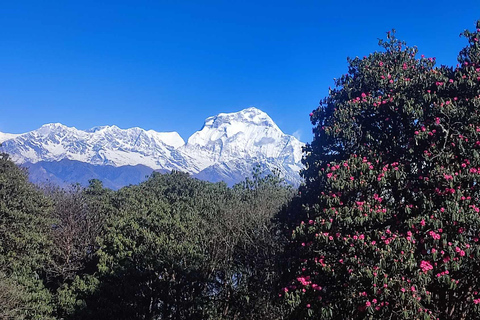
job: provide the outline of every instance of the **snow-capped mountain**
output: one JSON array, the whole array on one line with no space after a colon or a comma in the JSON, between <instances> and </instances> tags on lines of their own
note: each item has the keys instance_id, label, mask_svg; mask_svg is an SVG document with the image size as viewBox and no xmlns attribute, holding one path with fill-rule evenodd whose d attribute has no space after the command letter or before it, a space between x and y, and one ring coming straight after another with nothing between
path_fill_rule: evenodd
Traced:
<instances>
[{"instance_id":1,"label":"snow-capped mountain","mask_svg":"<svg viewBox=\"0 0 480 320\"><path fill-rule=\"evenodd\" d=\"M170 161L175 150L184 144L183 139L175 132L169 132L161 133L150 130L146 131L140 128L121 129L115 126L96 127L86 131L79 130L73 127L68 127L58 123L44 125L38 129L12 138L8 138L2 142L2 149L11 155L12 160L20 164L28 162L33 163L41 161L58 161L65 159L80 161L96 165L108 165L119 166L143 164L154 169L177 169L176 165Z\"/></svg>"},{"instance_id":2,"label":"snow-capped mountain","mask_svg":"<svg viewBox=\"0 0 480 320\"><path fill-rule=\"evenodd\" d=\"M299 170L301 169L302 143L294 137L283 133L267 114L256 108L249 108L235 113L223 113L206 119L203 127L189 138L186 144L177 132L158 132L139 128L121 129L115 126L96 127L85 131L55 123L44 125L36 130L22 134L14 134L0 133L0 151L7 152L16 163L28 165L31 169L41 167L43 177L48 169L42 166L31 164L56 162L60 165L64 159L94 165L106 165L114 167L133 166L139 165L162 171L178 170L185 171L205 180L216 181L224 180L231 185L249 176L254 166L259 163L267 170L279 170L286 180L296 184L300 183Z\"/></svg>"}]
</instances>

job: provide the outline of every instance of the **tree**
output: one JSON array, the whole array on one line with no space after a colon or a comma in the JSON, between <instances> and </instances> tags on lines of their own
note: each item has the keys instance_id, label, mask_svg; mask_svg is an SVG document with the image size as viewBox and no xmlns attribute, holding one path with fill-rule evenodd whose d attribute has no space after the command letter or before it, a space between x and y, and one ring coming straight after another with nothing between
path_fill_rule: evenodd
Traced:
<instances>
[{"instance_id":1,"label":"tree","mask_svg":"<svg viewBox=\"0 0 480 320\"><path fill-rule=\"evenodd\" d=\"M362 58L349 59L349 72L336 80L335 87L310 116L314 127L314 140L306 148L304 177L306 185L302 188L303 220L294 230L292 246L298 253L291 262L294 266L292 280L282 291L292 305L292 318L353 319L419 319L471 319L480 317L480 244L479 187L480 159L480 118L478 113L480 104L480 21L476 31L463 33L470 43L460 54L458 67L435 67L435 58L416 58L417 50L396 39L394 32L388 33L386 41L379 41L384 50Z\"/></svg>"},{"instance_id":2,"label":"tree","mask_svg":"<svg viewBox=\"0 0 480 320\"><path fill-rule=\"evenodd\" d=\"M51 295L44 287L42 279L45 272L45 267L50 258L51 246L51 241L48 236L49 229L53 221L50 217L51 203L43 194L28 181L26 172L18 167L8 159L8 155L0 153L0 292L0 317L5 318L49 319L52 311Z\"/></svg>"},{"instance_id":3,"label":"tree","mask_svg":"<svg viewBox=\"0 0 480 320\"><path fill-rule=\"evenodd\" d=\"M208 267L210 263L208 253L208 229L204 222L204 216L214 213L220 202L216 199L229 188L224 185L216 185L190 178L187 174L175 172L165 175L154 173L149 180L139 185L121 189L111 199L112 206L105 233L100 240L100 249L97 254L99 260L97 276L98 282L94 293L86 299L85 309L77 311L76 318L135 319L205 319L208 312Z\"/></svg>"},{"instance_id":4,"label":"tree","mask_svg":"<svg viewBox=\"0 0 480 320\"><path fill-rule=\"evenodd\" d=\"M89 203L90 208L108 218L98 238L98 246L93 259L97 264L94 272L85 273L73 262L67 265L77 266L74 279L63 277L67 280L57 293L59 316L71 319L97 318L118 319L279 319L282 309L272 304L271 298L275 293L280 268L276 254L283 248L272 217L291 198L292 190L277 177L256 171L253 177L229 189L225 183L212 183L195 179L184 173L154 174L144 183L122 189L105 198L98 198L102 189L93 184L81 193L61 193L58 197L57 214L65 227L66 246L60 246L60 252L68 252L69 245L78 241L69 239L70 230L84 229L83 199ZM66 260L61 254L59 266L64 266ZM82 255L84 246L80 245L76 256Z\"/></svg>"},{"instance_id":5,"label":"tree","mask_svg":"<svg viewBox=\"0 0 480 320\"><path fill-rule=\"evenodd\" d=\"M87 263L91 260L93 255L98 248L96 240L101 234L105 226L106 217L96 208L92 204L91 197L88 193L91 187L84 189L78 184L63 189L57 186L50 186L45 188L46 194L54 201L54 207L52 215L56 222L50 231L54 246L52 254L53 258L48 269L50 282L54 282L58 285L71 280L85 269Z\"/></svg>"},{"instance_id":6,"label":"tree","mask_svg":"<svg viewBox=\"0 0 480 320\"><path fill-rule=\"evenodd\" d=\"M57 186L51 185L44 186L43 191L53 202L52 216L55 222L49 230L49 236L53 243L51 258L46 268L47 280L45 284L54 295L56 317L64 318L85 307L84 298L92 294L96 289L99 281L96 275L98 259L96 253L100 247L98 242L104 235L109 211L110 201L113 191L104 188L99 180L92 180L86 189L77 184L63 189Z\"/></svg>"},{"instance_id":7,"label":"tree","mask_svg":"<svg viewBox=\"0 0 480 320\"><path fill-rule=\"evenodd\" d=\"M278 291L279 277L284 266L281 260L286 239L280 231L280 225L277 220L277 213L286 206L291 199L294 192L293 188L284 182L277 173L267 174L258 166L253 169L252 178L247 178L242 182L234 185L225 203L209 223L211 232L212 251L215 263L215 306L219 313L213 319L281 319L284 312L283 306L274 299Z\"/></svg>"}]
</instances>

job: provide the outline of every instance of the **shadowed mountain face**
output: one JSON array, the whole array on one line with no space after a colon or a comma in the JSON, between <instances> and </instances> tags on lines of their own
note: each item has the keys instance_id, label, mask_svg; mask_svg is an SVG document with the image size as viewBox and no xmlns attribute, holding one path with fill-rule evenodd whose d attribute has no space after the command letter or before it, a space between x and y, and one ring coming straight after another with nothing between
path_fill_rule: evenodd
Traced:
<instances>
[{"instance_id":1,"label":"shadowed mountain face","mask_svg":"<svg viewBox=\"0 0 480 320\"><path fill-rule=\"evenodd\" d=\"M126 185L139 183L153 171L165 171L177 170L187 172L201 179L212 181L224 181L230 185L243 180L250 175L254 166L259 164L268 171L278 170L288 182L297 185L301 180L298 172L301 168L302 143L294 137L283 133L267 114L256 108L249 108L239 112L219 115L207 118L201 130L194 133L186 142L175 132L157 132L139 128L121 129L115 126L96 127L85 131L59 124L47 124L36 130L22 134L14 134L0 133L0 151L8 153L15 162L29 168L32 181L39 183L47 181L64 185L77 182L84 184L93 178L102 180L106 186L116 189Z\"/></svg>"},{"instance_id":2,"label":"shadowed mountain face","mask_svg":"<svg viewBox=\"0 0 480 320\"><path fill-rule=\"evenodd\" d=\"M147 179L150 174L154 171L153 169L142 165L116 167L109 165L94 165L78 161L65 159L52 162L42 161L35 163L25 163L21 165L28 169L30 180L35 183L41 184L46 183L51 183L62 186L67 186L72 183L79 183L84 186L88 185L88 181L92 179L97 179L102 181L105 187L115 190L127 185L137 184Z\"/></svg>"}]
</instances>

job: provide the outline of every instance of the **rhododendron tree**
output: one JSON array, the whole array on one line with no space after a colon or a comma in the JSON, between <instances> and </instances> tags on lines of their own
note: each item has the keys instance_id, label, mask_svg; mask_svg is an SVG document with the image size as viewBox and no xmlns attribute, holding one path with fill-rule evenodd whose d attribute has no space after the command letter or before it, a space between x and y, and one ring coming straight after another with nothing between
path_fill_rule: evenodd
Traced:
<instances>
[{"instance_id":1,"label":"rhododendron tree","mask_svg":"<svg viewBox=\"0 0 480 320\"><path fill-rule=\"evenodd\" d=\"M305 185L301 191L303 204L302 221L293 231L292 245L297 254L292 262L294 273L280 294L289 301L293 309L292 318L353 319L472 319L480 317L480 184L480 115L480 21L476 31L463 33L469 43L460 53L457 67L435 66L435 59L417 55L417 49L397 40L393 31L380 44L383 49L363 58L349 59L348 73L335 80L335 86L310 116L314 127L314 140L306 148L304 177Z\"/></svg>"}]
</instances>

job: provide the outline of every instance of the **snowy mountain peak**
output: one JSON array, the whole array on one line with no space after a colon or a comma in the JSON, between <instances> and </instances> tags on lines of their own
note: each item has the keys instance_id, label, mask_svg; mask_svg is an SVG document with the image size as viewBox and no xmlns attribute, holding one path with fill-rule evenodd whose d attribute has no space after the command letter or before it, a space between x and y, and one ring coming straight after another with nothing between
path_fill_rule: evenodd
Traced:
<instances>
[{"instance_id":1,"label":"snowy mountain peak","mask_svg":"<svg viewBox=\"0 0 480 320\"><path fill-rule=\"evenodd\" d=\"M204 127L218 128L222 126L228 126L237 124L252 125L261 126L274 127L278 128L271 118L264 112L254 107L251 107L240 111L232 113L221 113L216 116L209 117L205 121Z\"/></svg>"},{"instance_id":2,"label":"snowy mountain peak","mask_svg":"<svg viewBox=\"0 0 480 320\"><path fill-rule=\"evenodd\" d=\"M71 130L76 131L77 129L73 127L68 127L60 123L49 123L41 126L39 129L35 130L38 134L43 135L48 135L52 133L56 133L60 132L71 131Z\"/></svg>"},{"instance_id":3,"label":"snowy mountain peak","mask_svg":"<svg viewBox=\"0 0 480 320\"><path fill-rule=\"evenodd\" d=\"M175 149L180 147L184 145L186 143L185 142L181 136L176 132L175 131L171 132L157 132L153 130L148 130L147 133L159 140L170 146L174 147Z\"/></svg>"},{"instance_id":4,"label":"snowy mountain peak","mask_svg":"<svg viewBox=\"0 0 480 320\"><path fill-rule=\"evenodd\" d=\"M13 139L19 136L20 136L20 134L16 134L4 133L0 132L0 144L5 141L10 140L8 139Z\"/></svg>"},{"instance_id":5,"label":"snowy mountain peak","mask_svg":"<svg viewBox=\"0 0 480 320\"><path fill-rule=\"evenodd\" d=\"M112 127L114 126L110 126L106 125L104 126L96 126L86 130L86 132L91 133L99 132L100 131L107 130Z\"/></svg>"},{"instance_id":6,"label":"snowy mountain peak","mask_svg":"<svg viewBox=\"0 0 480 320\"><path fill-rule=\"evenodd\" d=\"M279 168L286 174L292 177L297 176L301 166L302 149L303 144L294 137L283 133L280 129L267 114L260 110L252 107L235 113L223 113L206 119L205 123L201 130L194 133L188 140L187 144L178 150L184 153L191 169L199 172L213 166L221 170L217 165L222 164L221 168L227 168L237 167L250 168L256 163L266 164L270 169Z\"/></svg>"},{"instance_id":7,"label":"snowy mountain peak","mask_svg":"<svg viewBox=\"0 0 480 320\"><path fill-rule=\"evenodd\" d=\"M211 141L222 140L223 142L239 134L246 134L250 136L254 131L261 135L263 134L257 131L267 132L271 130L281 132L281 131L273 121L266 113L254 107L251 107L234 113L221 113L215 116L212 116L206 119L204 125L201 130L193 134L188 140L188 144L197 144L204 145Z\"/></svg>"},{"instance_id":8,"label":"snowy mountain peak","mask_svg":"<svg viewBox=\"0 0 480 320\"><path fill-rule=\"evenodd\" d=\"M51 129L62 128L68 128L68 127L60 123L48 123L43 125L39 128Z\"/></svg>"},{"instance_id":9,"label":"snowy mountain peak","mask_svg":"<svg viewBox=\"0 0 480 320\"><path fill-rule=\"evenodd\" d=\"M170 147L177 148L185 144L184 140L181 137L177 132L159 132L152 130L145 130L139 127L135 127L124 129L122 129L114 125L108 126L97 126L87 130L85 132L93 134L99 136L103 136L103 135L111 137L112 135L117 137L120 136L129 136L136 139L152 139L159 143L164 144Z\"/></svg>"}]
</instances>

